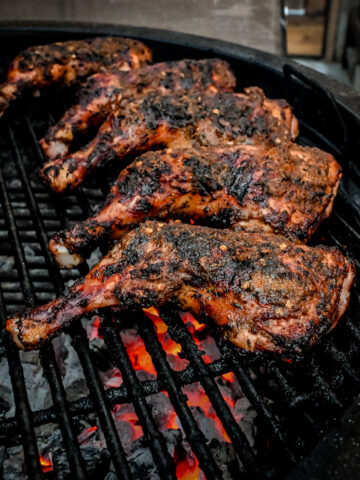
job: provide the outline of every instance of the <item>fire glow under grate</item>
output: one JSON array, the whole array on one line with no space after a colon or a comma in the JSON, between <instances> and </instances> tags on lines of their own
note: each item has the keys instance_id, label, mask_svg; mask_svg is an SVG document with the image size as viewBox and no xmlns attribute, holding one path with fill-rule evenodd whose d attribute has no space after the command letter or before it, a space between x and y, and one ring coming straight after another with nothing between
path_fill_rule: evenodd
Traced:
<instances>
[{"instance_id":1,"label":"fire glow under grate","mask_svg":"<svg viewBox=\"0 0 360 480\"><path fill-rule=\"evenodd\" d=\"M26 478L25 469L30 478L82 479L147 478L214 479L265 478L280 477L313 448L332 422L353 400L359 390L359 378L356 368L360 355L360 330L356 313L359 308L359 297L354 287L350 306L340 325L304 358L288 358L265 354L251 354L241 351L221 338L214 324L201 324L190 315L152 309L127 319L119 318L116 313L106 312L77 323L39 352L20 353L7 343L0 365L0 443L3 478ZM43 162L37 141L64 108L61 93L37 99L26 99L2 121L0 137L0 316L3 325L8 314L51 299L87 270L59 271L47 249L48 237L71 221L87 217L104 197L114 173L103 172L98 183L93 179L75 192L61 197L50 192L42 185L35 172ZM346 206L341 193L330 220L321 229L313 242L347 247L354 258L359 254L355 247L360 238L360 222ZM176 56L186 56L181 48Z\"/></svg>"}]
</instances>

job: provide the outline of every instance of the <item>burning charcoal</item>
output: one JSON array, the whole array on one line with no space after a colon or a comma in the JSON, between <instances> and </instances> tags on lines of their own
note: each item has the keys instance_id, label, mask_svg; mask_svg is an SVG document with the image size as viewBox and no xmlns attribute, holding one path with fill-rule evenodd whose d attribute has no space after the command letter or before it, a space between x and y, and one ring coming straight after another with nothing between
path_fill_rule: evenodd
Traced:
<instances>
[{"instance_id":1,"label":"burning charcoal","mask_svg":"<svg viewBox=\"0 0 360 480\"><path fill-rule=\"evenodd\" d=\"M220 442L214 439L210 442L209 447L214 458L218 466L222 473L223 480L239 479L242 473L244 473L242 466L240 468L240 465L235 454L234 448L231 444L224 442Z\"/></svg>"},{"instance_id":2,"label":"burning charcoal","mask_svg":"<svg viewBox=\"0 0 360 480\"><path fill-rule=\"evenodd\" d=\"M68 347L68 353L66 358L64 362L66 369L66 373L63 379L63 383L65 388L68 401L74 401L85 396L89 394L89 393L83 371L77 355L73 347L70 344Z\"/></svg>"},{"instance_id":3,"label":"burning charcoal","mask_svg":"<svg viewBox=\"0 0 360 480\"><path fill-rule=\"evenodd\" d=\"M203 340L200 341L198 345L199 349L203 351L205 354L205 360L208 360L212 362L220 358L220 352L213 338L209 336Z\"/></svg>"},{"instance_id":4,"label":"burning charcoal","mask_svg":"<svg viewBox=\"0 0 360 480\"><path fill-rule=\"evenodd\" d=\"M191 410L200 429L208 440L216 438L217 440L222 441L223 437L216 427L214 420L206 415L202 408L195 406L191 406Z\"/></svg>"},{"instance_id":5,"label":"burning charcoal","mask_svg":"<svg viewBox=\"0 0 360 480\"><path fill-rule=\"evenodd\" d=\"M159 429L164 430L169 427L169 422L171 418L174 411L169 399L164 393L160 392L161 393L151 395L147 398L147 402L151 407L152 414L154 418L156 424Z\"/></svg>"},{"instance_id":6,"label":"burning charcoal","mask_svg":"<svg viewBox=\"0 0 360 480\"><path fill-rule=\"evenodd\" d=\"M92 445L80 446L82 456L84 460L84 464L86 465L87 475L87 480L98 480L104 477L108 471L110 463L110 455L108 449ZM57 449L53 454L53 462L55 477L58 480L72 480L73 476L70 470L68 460L64 449Z\"/></svg>"},{"instance_id":7,"label":"burning charcoal","mask_svg":"<svg viewBox=\"0 0 360 480\"><path fill-rule=\"evenodd\" d=\"M134 410L133 406L129 404L115 406L113 410L113 416L115 423L116 428L123 447L126 453L129 454L132 442L141 436L143 433L137 417ZM99 427L99 438L102 444L106 445L106 440L102 431Z\"/></svg>"},{"instance_id":8,"label":"burning charcoal","mask_svg":"<svg viewBox=\"0 0 360 480\"><path fill-rule=\"evenodd\" d=\"M97 441L97 427L95 424L94 426L90 426L82 431L78 436L77 439L80 445L87 445L90 443L94 444L95 443L101 443Z\"/></svg>"},{"instance_id":9,"label":"burning charcoal","mask_svg":"<svg viewBox=\"0 0 360 480\"><path fill-rule=\"evenodd\" d=\"M23 451L22 446L16 446L7 449L6 454L7 457L4 461L2 465L2 478L9 480L24 480L28 478L25 472L24 459Z\"/></svg>"},{"instance_id":10,"label":"burning charcoal","mask_svg":"<svg viewBox=\"0 0 360 480\"><path fill-rule=\"evenodd\" d=\"M155 375L149 372L142 370L137 370L136 373L137 376L140 381L154 380L156 377Z\"/></svg>"},{"instance_id":11,"label":"burning charcoal","mask_svg":"<svg viewBox=\"0 0 360 480\"><path fill-rule=\"evenodd\" d=\"M238 398L242 398L244 395L240 386L236 378L234 373L230 372L223 375L215 378L218 385L224 398L233 399L235 404L235 402Z\"/></svg>"},{"instance_id":12,"label":"burning charcoal","mask_svg":"<svg viewBox=\"0 0 360 480\"><path fill-rule=\"evenodd\" d=\"M3 402L9 403L10 408L5 415L7 418L14 415L15 409L13 397L11 384L9 372L8 367L8 363L6 359L2 358L0 362L0 394Z\"/></svg>"},{"instance_id":13,"label":"burning charcoal","mask_svg":"<svg viewBox=\"0 0 360 480\"><path fill-rule=\"evenodd\" d=\"M178 429L169 429L162 432L162 433L165 438L167 449L170 455L174 458L175 458L175 451L176 447L180 445L183 441L183 437L181 431Z\"/></svg>"},{"instance_id":14,"label":"burning charcoal","mask_svg":"<svg viewBox=\"0 0 360 480\"><path fill-rule=\"evenodd\" d=\"M150 449L147 447L138 447L135 451L129 458L129 464L132 474L134 478L154 480L161 480L154 462Z\"/></svg>"},{"instance_id":15,"label":"burning charcoal","mask_svg":"<svg viewBox=\"0 0 360 480\"><path fill-rule=\"evenodd\" d=\"M131 454L129 458L129 464L134 478L157 480L161 478L158 473L149 447L147 441L144 436L142 436L131 444ZM174 458L176 458L178 450L183 449L182 444L182 435L180 430L170 430L170 429L163 432L163 433L169 454Z\"/></svg>"},{"instance_id":16,"label":"burning charcoal","mask_svg":"<svg viewBox=\"0 0 360 480\"><path fill-rule=\"evenodd\" d=\"M235 404L233 412L235 417L246 437L251 447L255 446L254 445L254 441L256 432L254 422L254 420L257 415L255 410L246 397L244 397L237 400Z\"/></svg>"},{"instance_id":17,"label":"burning charcoal","mask_svg":"<svg viewBox=\"0 0 360 480\"><path fill-rule=\"evenodd\" d=\"M198 468L198 462L190 446L187 441L182 441L181 443L177 444L174 453L173 457L175 462L177 466L177 475L181 477L186 477L188 473L191 473L191 477L195 479L195 473L197 480L206 480L205 476L202 473Z\"/></svg>"},{"instance_id":18,"label":"burning charcoal","mask_svg":"<svg viewBox=\"0 0 360 480\"><path fill-rule=\"evenodd\" d=\"M118 388L123 382L121 372L116 368L110 368L110 369L104 372L99 372L102 383L106 389L109 388Z\"/></svg>"}]
</instances>

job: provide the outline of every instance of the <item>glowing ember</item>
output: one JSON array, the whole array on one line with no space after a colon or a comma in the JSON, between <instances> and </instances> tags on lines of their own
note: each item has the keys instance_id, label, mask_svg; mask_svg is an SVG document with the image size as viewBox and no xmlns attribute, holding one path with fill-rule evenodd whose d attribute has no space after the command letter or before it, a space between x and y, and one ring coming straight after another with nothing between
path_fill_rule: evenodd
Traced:
<instances>
[{"instance_id":1,"label":"glowing ember","mask_svg":"<svg viewBox=\"0 0 360 480\"><path fill-rule=\"evenodd\" d=\"M42 469L43 473L51 472L53 469L52 462L48 459L42 456L40 456L40 462Z\"/></svg>"},{"instance_id":2,"label":"glowing ember","mask_svg":"<svg viewBox=\"0 0 360 480\"><path fill-rule=\"evenodd\" d=\"M155 307L151 307L148 309L143 309L145 315L149 317L153 322L156 329L157 335L161 344L163 348L167 354L168 360L172 368L177 371L183 370L188 365L188 361L179 357L179 353L181 352L181 345L172 340L172 339L168 333L168 329L167 326L160 317L158 311Z\"/></svg>"},{"instance_id":3,"label":"glowing ember","mask_svg":"<svg viewBox=\"0 0 360 480\"><path fill-rule=\"evenodd\" d=\"M121 337L124 344L126 348L132 364L135 370L142 370L154 375L156 375L156 371L152 362L151 358L146 349L144 343L141 338L136 334L138 333L129 329L126 329L121 332Z\"/></svg>"},{"instance_id":4,"label":"glowing ember","mask_svg":"<svg viewBox=\"0 0 360 480\"><path fill-rule=\"evenodd\" d=\"M89 339L90 341L96 338L97 337L102 338L104 338L100 335L99 330L101 323L101 321L99 316L96 316L93 320L91 324L91 328L89 334L88 332Z\"/></svg>"},{"instance_id":5,"label":"glowing ember","mask_svg":"<svg viewBox=\"0 0 360 480\"><path fill-rule=\"evenodd\" d=\"M181 388L188 399L188 403L201 430L205 430L210 440L215 437L219 442L232 443L201 384L197 382ZM134 369L142 375L141 379L147 379L157 374L151 358L136 328L121 329L120 335ZM182 350L181 345L174 341L169 334L167 325L160 317L159 311L154 307L144 309L145 315L151 319L155 327L157 336L167 356L168 361L172 369L178 371L183 370L190 364L187 360L179 356ZM182 319L202 354L203 361L210 364L220 357L220 353L214 340L209 334L205 324L200 323L189 313L179 313ZM182 430L181 424L171 403L167 392L163 391L147 399L152 408L156 425L161 430ZM143 430L132 404L114 405L112 410L118 431L123 433L123 438L127 437L129 445L143 435ZM184 438L182 447L174 449L173 454L176 465L176 474L178 479L185 480L205 479L197 459ZM233 372L228 372L215 379L223 397L237 420L241 421L245 414L241 407L244 398ZM122 384L122 374L117 368L113 368L106 372L105 388L118 387ZM90 339L97 337L101 319L97 318L93 321ZM92 434L98 427L94 426L81 433L85 438Z\"/></svg>"},{"instance_id":6,"label":"glowing ember","mask_svg":"<svg viewBox=\"0 0 360 480\"><path fill-rule=\"evenodd\" d=\"M134 441L143 435L143 431L138 418L131 405L117 405L112 409L116 417L116 421L122 421L126 422L132 426L132 441Z\"/></svg>"},{"instance_id":7,"label":"glowing ember","mask_svg":"<svg viewBox=\"0 0 360 480\"><path fill-rule=\"evenodd\" d=\"M89 428L86 430L86 433L91 433L97 430L97 426L93 426Z\"/></svg>"},{"instance_id":8,"label":"glowing ember","mask_svg":"<svg viewBox=\"0 0 360 480\"><path fill-rule=\"evenodd\" d=\"M177 479L186 480L197 480L200 478L201 472L198 461L195 456L192 461L189 461L188 455L185 459L181 460L175 458L176 468L176 475Z\"/></svg>"}]
</instances>

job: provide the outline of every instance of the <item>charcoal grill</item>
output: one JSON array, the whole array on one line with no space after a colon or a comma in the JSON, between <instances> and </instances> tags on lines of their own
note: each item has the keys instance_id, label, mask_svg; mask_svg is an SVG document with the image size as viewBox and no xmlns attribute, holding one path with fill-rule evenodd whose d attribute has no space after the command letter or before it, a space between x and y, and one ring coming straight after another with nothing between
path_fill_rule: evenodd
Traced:
<instances>
[{"instance_id":1,"label":"charcoal grill","mask_svg":"<svg viewBox=\"0 0 360 480\"><path fill-rule=\"evenodd\" d=\"M359 294L355 285L350 306L339 326L316 347L302 358L246 353L230 345L219 336L215 324L208 327L221 353L220 359L207 364L189 332L175 312L161 312L171 335L182 347L182 354L190 363L182 372L172 370L149 318L140 313L134 319L157 372L157 379L141 381L137 376L124 345L109 313L102 314L102 331L106 345L115 365L121 371L124 383L118 388L104 390L84 328L80 321L67 330L82 366L89 393L77 401L68 402L52 344L45 345L39 352L45 378L50 387L53 405L43 410L31 411L19 352L6 340L2 352L7 358L16 408L15 418L0 417L0 445L8 446L19 442L23 445L27 475L32 479L45 478L40 462L35 427L54 422L60 426L72 479L88 479L86 463L82 457L75 426L77 416L95 412L105 437L107 448L119 478L130 479L132 475L110 411L115 404L133 403L160 478L176 478L174 461L167 451L164 437L156 426L146 398L160 391L167 392L201 469L208 479L222 478L221 470L181 391L182 386L200 381L227 433L243 466L242 478L327 478L331 469L333 478L356 478L359 464L353 445L360 437L351 422L360 429L360 418L357 400L360 390L358 364L360 355ZM141 28L96 25L43 23L0 24L0 58L3 78L8 61L20 50L31 45L98 35L121 35L141 39L153 49L156 61L218 56L230 62L236 74L239 88L257 84L271 97L288 99L300 123L300 143L320 147L334 154L343 166L344 176L331 218L325 222L312 242L338 246L360 266L360 183L358 134L360 121L360 99L354 91L325 76L266 53L228 43L188 35ZM0 124L0 253L14 258L16 270L0 272L0 314L2 327L8 314L49 300L61 292L66 281L86 272L59 271L48 252L47 241L50 234L63 227L68 219L74 220L88 216L107 191L110 180L104 172L70 195L61 198L47 191L34 173L43 161L37 142L48 126L63 111L69 92L54 93L54 88L50 95L35 99L28 96L11 108ZM257 412L257 429L256 448L251 448L215 383L215 377L228 372L234 373L244 393ZM36 254L29 260L26 252L29 244Z\"/></svg>"}]
</instances>

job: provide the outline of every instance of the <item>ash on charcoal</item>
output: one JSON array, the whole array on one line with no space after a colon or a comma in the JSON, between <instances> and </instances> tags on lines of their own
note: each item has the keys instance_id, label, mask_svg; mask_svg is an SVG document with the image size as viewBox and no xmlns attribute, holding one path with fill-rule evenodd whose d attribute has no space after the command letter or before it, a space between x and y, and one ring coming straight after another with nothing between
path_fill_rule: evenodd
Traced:
<instances>
[{"instance_id":1,"label":"ash on charcoal","mask_svg":"<svg viewBox=\"0 0 360 480\"><path fill-rule=\"evenodd\" d=\"M116 428L124 450L127 455L130 453L131 446L134 440L143 434L142 430L139 424L136 414L132 405L131 404L117 405L113 410L113 416ZM104 445L106 444L106 440L104 435L100 426L99 425L98 432L100 442Z\"/></svg>"},{"instance_id":2,"label":"ash on charcoal","mask_svg":"<svg viewBox=\"0 0 360 480\"><path fill-rule=\"evenodd\" d=\"M27 480L27 476L25 472L24 459L23 449L22 446L17 446L6 449L6 457L2 463L2 478L9 480Z\"/></svg>"},{"instance_id":3,"label":"ash on charcoal","mask_svg":"<svg viewBox=\"0 0 360 480\"><path fill-rule=\"evenodd\" d=\"M65 369L66 373L63 379L64 388L65 388L68 401L74 401L79 399L89 394L89 392L81 365L79 359L75 350L71 345L68 337L66 335L66 346L67 354L64 360Z\"/></svg>"},{"instance_id":4,"label":"ash on charcoal","mask_svg":"<svg viewBox=\"0 0 360 480\"><path fill-rule=\"evenodd\" d=\"M150 449L144 436L132 443L131 448L131 454L129 458L129 465L134 478L154 480L162 480L158 473L155 465L153 459ZM167 449L170 455L174 456L177 449L181 448L182 440L182 435L180 430L172 430L170 429L162 432L165 438ZM192 452L190 452L191 456Z\"/></svg>"},{"instance_id":5,"label":"ash on charcoal","mask_svg":"<svg viewBox=\"0 0 360 480\"><path fill-rule=\"evenodd\" d=\"M104 477L109 470L110 462L110 455L107 449L96 445L86 445L80 447L82 457L86 466L88 480L98 480ZM70 470L66 453L64 449L58 449L53 452L53 465L55 474L57 480L71 480L74 478Z\"/></svg>"},{"instance_id":6,"label":"ash on charcoal","mask_svg":"<svg viewBox=\"0 0 360 480\"><path fill-rule=\"evenodd\" d=\"M207 416L203 410L203 409L197 406L192 406L190 408L195 419L200 429L203 433L207 439L216 439L222 442L223 437L217 429L213 419Z\"/></svg>"},{"instance_id":7,"label":"ash on charcoal","mask_svg":"<svg viewBox=\"0 0 360 480\"><path fill-rule=\"evenodd\" d=\"M156 379L156 375L149 372L143 371L145 370L138 370L137 369L136 374L139 380L143 382L144 381L152 380Z\"/></svg>"},{"instance_id":8,"label":"ash on charcoal","mask_svg":"<svg viewBox=\"0 0 360 480\"><path fill-rule=\"evenodd\" d=\"M121 373L118 369L114 367L104 372L99 372L102 384L103 384L105 389L110 388L118 388L123 382Z\"/></svg>"},{"instance_id":9,"label":"ash on charcoal","mask_svg":"<svg viewBox=\"0 0 360 480\"><path fill-rule=\"evenodd\" d=\"M239 462L235 453L234 448L231 444L213 439L209 444L209 448L218 466L222 473L223 480L228 480L239 479L244 470L243 466Z\"/></svg>"},{"instance_id":10,"label":"ash on charcoal","mask_svg":"<svg viewBox=\"0 0 360 480\"><path fill-rule=\"evenodd\" d=\"M3 274L11 272L14 268L14 258L11 256L0 256L0 274Z\"/></svg>"},{"instance_id":11,"label":"ash on charcoal","mask_svg":"<svg viewBox=\"0 0 360 480\"><path fill-rule=\"evenodd\" d=\"M257 414L255 410L247 398L244 397L237 400L234 407L233 412L234 416L240 427L244 433L248 441L250 446L253 447L254 445L256 432L254 423L254 419L256 418Z\"/></svg>"},{"instance_id":12,"label":"ash on charcoal","mask_svg":"<svg viewBox=\"0 0 360 480\"><path fill-rule=\"evenodd\" d=\"M173 408L169 399L164 393L160 392L157 394L153 394L146 398L147 403L151 408L151 412L157 427L162 430L166 429L169 423L169 420L173 412Z\"/></svg>"},{"instance_id":13,"label":"ash on charcoal","mask_svg":"<svg viewBox=\"0 0 360 480\"><path fill-rule=\"evenodd\" d=\"M1 400L3 405L9 405L6 411L2 410L6 418L13 416L15 409L13 396L12 389L8 367L8 363L6 359L2 358L0 362L0 392Z\"/></svg>"}]
</instances>

